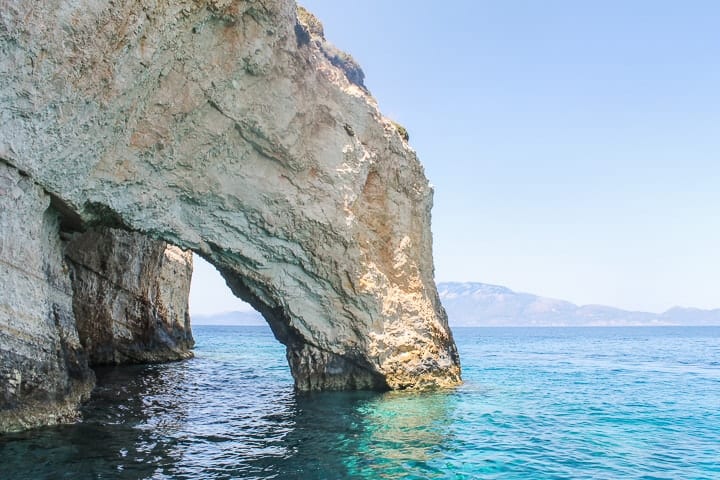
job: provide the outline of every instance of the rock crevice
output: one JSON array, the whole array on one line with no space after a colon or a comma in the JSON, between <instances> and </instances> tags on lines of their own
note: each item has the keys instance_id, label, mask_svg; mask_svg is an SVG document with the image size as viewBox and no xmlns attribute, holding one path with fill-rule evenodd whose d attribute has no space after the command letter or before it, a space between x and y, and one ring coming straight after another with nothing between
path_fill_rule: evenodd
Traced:
<instances>
[{"instance_id":1,"label":"rock crevice","mask_svg":"<svg viewBox=\"0 0 720 480\"><path fill-rule=\"evenodd\" d=\"M71 420L77 418L77 404L88 395L94 383L94 373L89 369L86 356L77 333L72 307L72 290L63 256L59 230L59 215L50 205L50 197L27 176L0 161L0 293L1 297L0 308L0 432Z\"/></svg>"}]
</instances>

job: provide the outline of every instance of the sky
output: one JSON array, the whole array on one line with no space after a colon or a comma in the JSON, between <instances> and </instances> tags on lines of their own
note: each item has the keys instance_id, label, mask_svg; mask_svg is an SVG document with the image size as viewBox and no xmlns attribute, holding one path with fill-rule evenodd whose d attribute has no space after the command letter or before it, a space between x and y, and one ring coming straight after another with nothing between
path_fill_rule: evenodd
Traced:
<instances>
[{"instance_id":1,"label":"sky","mask_svg":"<svg viewBox=\"0 0 720 480\"><path fill-rule=\"evenodd\" d=\"M478 281L582 304L603 304L627 309L660 312L675 305L709 308L720 307L720 42L720 1L686 1L459 0L454 2L305 0L302 4L323 22L327 39L356 58L366 72L366 83L385 115L403 124L434 188L433 231L436 281ZM196 285L210 282L199 268L190 307L198 309L203 301Z\"/></svg>"}]
</instances>

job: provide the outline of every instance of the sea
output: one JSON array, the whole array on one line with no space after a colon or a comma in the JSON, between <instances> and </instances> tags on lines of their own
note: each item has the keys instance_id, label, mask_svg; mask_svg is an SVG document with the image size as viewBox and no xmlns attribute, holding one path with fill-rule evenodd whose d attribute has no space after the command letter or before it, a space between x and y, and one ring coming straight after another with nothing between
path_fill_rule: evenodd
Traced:
<instances>
[{"instance_id":1,"label":"sea","mask_svg":"<svg viewBox=\"0 0 720 480\"><path fill-rule=\"evenodd\" d=\"M51 427L0 437L0 479L557 479L720 479L720 327L608 328L458 328L453 331L462 359L464 384L456 389L431 392L334 392L303 394L294 392L283 348L266 327L197 326L195 359L171 364L98 369L98 386L83 410L82 423Z\"/></svg>"}]
</instances>

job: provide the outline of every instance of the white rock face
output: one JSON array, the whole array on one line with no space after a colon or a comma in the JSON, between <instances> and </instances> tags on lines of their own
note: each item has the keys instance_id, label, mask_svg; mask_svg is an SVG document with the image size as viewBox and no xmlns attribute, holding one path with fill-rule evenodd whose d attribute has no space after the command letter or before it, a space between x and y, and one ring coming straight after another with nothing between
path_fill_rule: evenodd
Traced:
<instances>
[{"instance_id":1,"label":"white rock face","mask_svg":"<svg viewBox=\"0 0 720 480\"><path fill-rule=\"evenodd\" d=\"M289 0L241 1L220 0L167 2L72 0L7 0L0 14L0 157L23 172L62 202L63 210L87 224L109 225L136 231L197 252L219 268L237 295L251 303L265 316L280 341L287 345L290 364L298 389L355 388L413 388L454 385L460 382L459 360L433 280L430 214L433 194L415 154L360 84L361 76L318 36L318 30L298 23L295 3Z\"/></svg>"},{"instance_id":2,"label":"white rock face","mask_svg":"<svg viewBox=\"0 0 720 480\"><path fill-rule=\"evenodd\" d=\"M0 161L0 432L21 429L67 421L76 418L79 401L88 395L94 384L94 376L88 365L76 330L72 307L72 291L61 247L58 216L50 207L50 197L29 179Z\"/></svg>"}]
</instances>

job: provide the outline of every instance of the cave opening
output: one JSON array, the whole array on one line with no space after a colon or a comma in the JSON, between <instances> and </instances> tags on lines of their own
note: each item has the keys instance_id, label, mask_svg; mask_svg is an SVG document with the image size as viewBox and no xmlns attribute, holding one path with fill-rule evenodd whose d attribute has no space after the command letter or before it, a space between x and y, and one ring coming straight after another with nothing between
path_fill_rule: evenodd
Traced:
<instances>
[{"instance_id":1,"label":"cave opening","mask_svg":"<svg viewBox=\"0 0 720 480\"><path fill-rule=\"evenodd\" d=\"M190 309L195 327L205 324L242 326L263 329L264 334L272 337L285 347L285 356L287 363L283 370L291 372L295 389L299 391L340 390L370 390L383 391L389 388L385 379L365 358L352 351L342 356L334 352L332 346L323 348L317 344L318 330L308 330L308 325L300 319L293 318L280 289L261 274L251 273L247 275L221 266L223 261L213 256L211 263L196 255L195 270L190 296ZM318 299L318 305L322 305L324 300Z\"/></svg>"}]
</instances>

